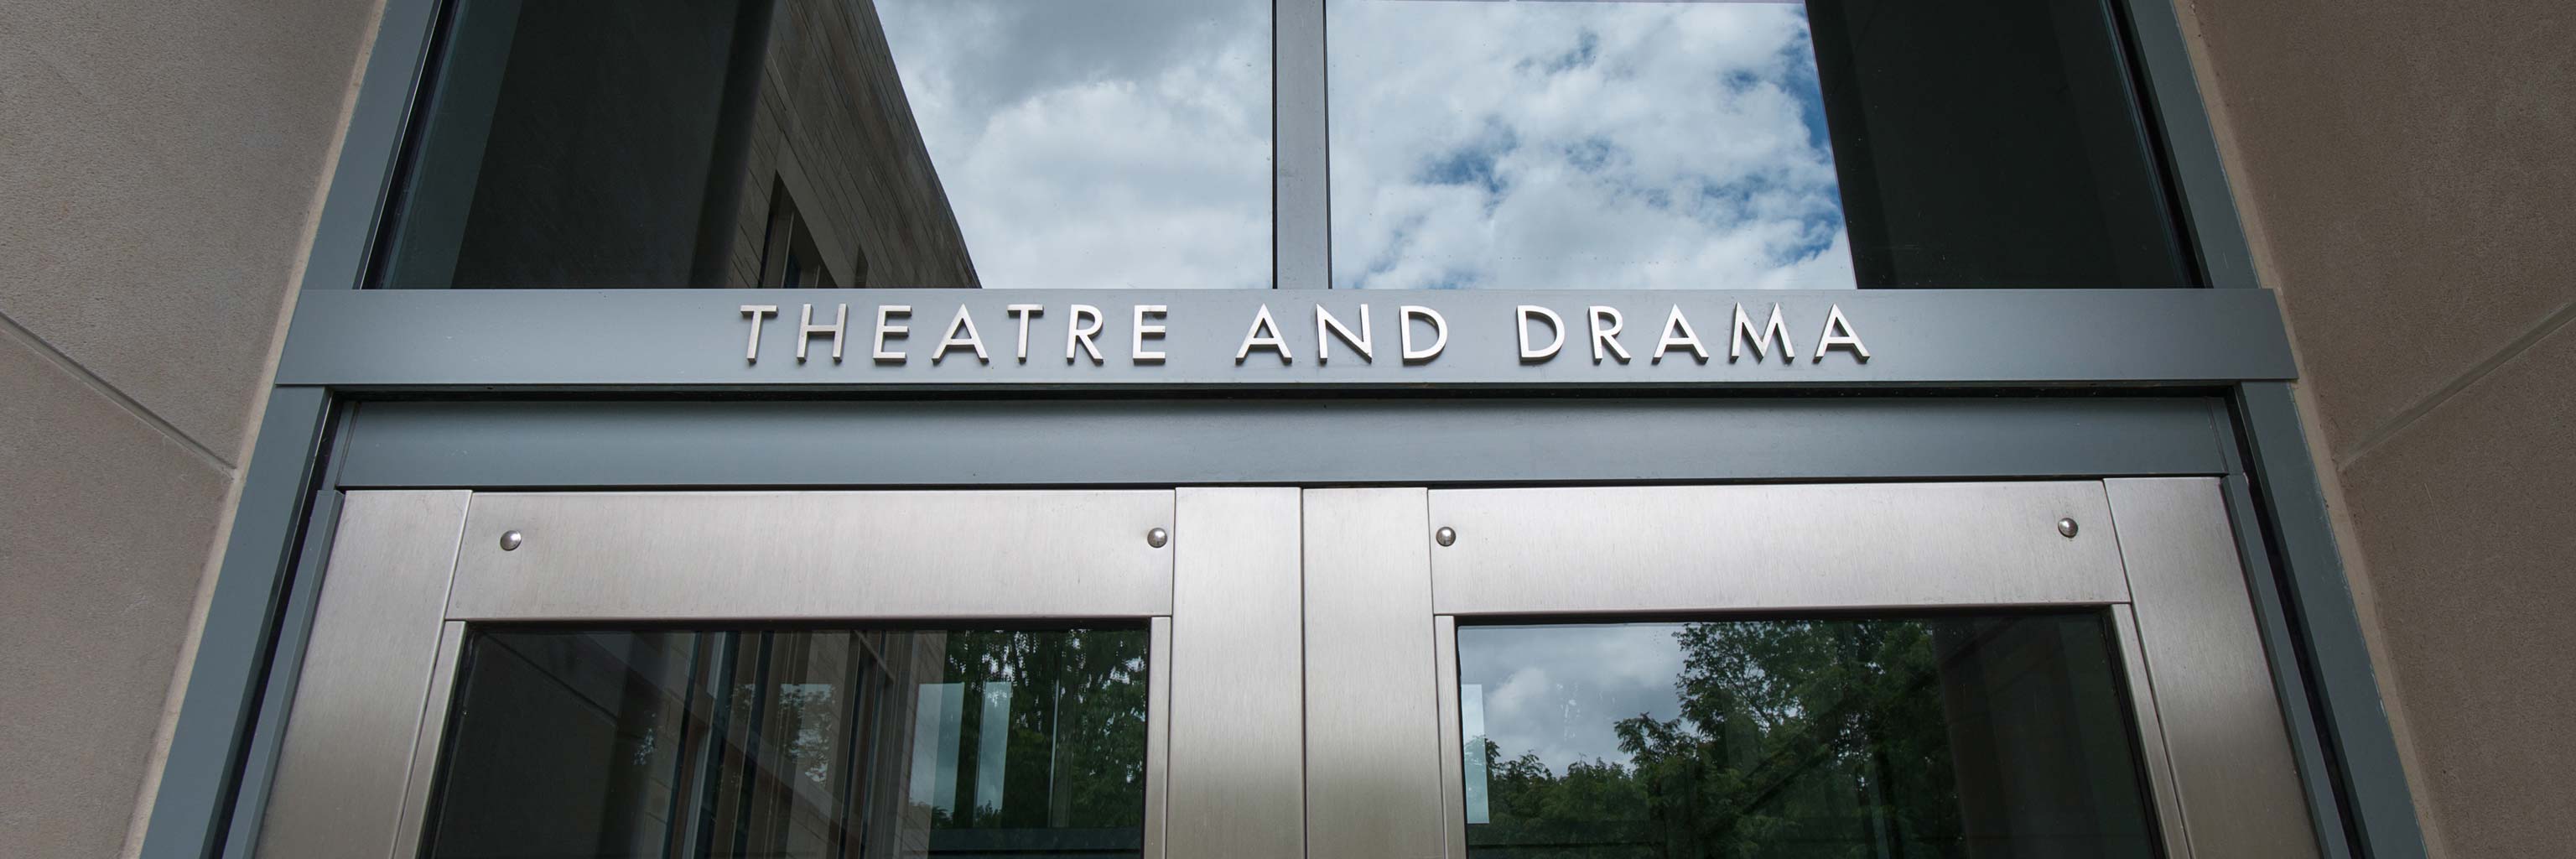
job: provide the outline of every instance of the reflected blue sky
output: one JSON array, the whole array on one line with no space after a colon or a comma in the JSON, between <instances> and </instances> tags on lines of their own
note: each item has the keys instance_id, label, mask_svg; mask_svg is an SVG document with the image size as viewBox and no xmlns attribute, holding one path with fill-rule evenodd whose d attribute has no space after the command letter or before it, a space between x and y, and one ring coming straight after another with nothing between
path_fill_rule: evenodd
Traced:
<instances>
[{"instance_id":1,"label":"reflected blue sky","mask_svg":"<svg viewBox=\"0 0 2576 859\"><path fill-rule=\"evenodd\" d=\"M1418 0L1334 0L1329 5L1334 286L1347 288L1847 288L1854 279L1804 5L1772 2L1422 2Z\"/></svg>"}]
</instances>

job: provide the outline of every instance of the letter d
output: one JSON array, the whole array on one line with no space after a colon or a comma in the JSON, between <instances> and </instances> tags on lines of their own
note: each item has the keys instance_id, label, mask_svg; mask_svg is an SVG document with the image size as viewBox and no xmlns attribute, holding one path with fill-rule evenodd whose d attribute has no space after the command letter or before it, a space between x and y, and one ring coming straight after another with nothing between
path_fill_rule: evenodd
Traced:
<instances>
[{"instance_id":1,"label":"letter d","mask_svg":"<svg viewBox=\"0 0 2576 859\"><path fill-rule=\"evenodd\" d=\"M1551 358L1560 351L1566 336L1565 324L1559 315L1546 308L1532 305L1518 305L1517 310L1517 319L1519 355L1522 361L1535 363ZM1542 347L1534 347L1529 325L1534 319L1543 317L1550 330L1553 338Z\"/></svg>"}]
</instances>

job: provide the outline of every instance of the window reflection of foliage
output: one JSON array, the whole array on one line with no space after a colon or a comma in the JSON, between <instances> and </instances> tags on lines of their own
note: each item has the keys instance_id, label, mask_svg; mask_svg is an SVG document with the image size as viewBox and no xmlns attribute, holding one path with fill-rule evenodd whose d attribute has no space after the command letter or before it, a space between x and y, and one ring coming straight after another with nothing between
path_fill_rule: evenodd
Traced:
<instances>
[{"instance_id":1,"label":"window reflection of foliage","mask_svg":"<svg viewBox=\"0 0 2576 859\"><path fill-rule=\"evenodd\" d=\"M1491 823L1471 827L1471 843L1500 855L1538 859L1604 859L1608 857L1802 857L1959 855L1961 828L1930 624L1904 621L1695 622L1674 633L1684 655L1678 717L1661 721L1643 713L1614 726L1627 762L1576 761L1557 774L1531 752L1512 757L1480 736L1486 755Z\"/></svg>"},{"instance_id":2,"label":"window reflection of foliage","mask_svg":"<svg viewBox=\"0 0 2576 859\"><path fill-rule=\"evenodd\" d=\"M956 815L933 809L934 828L1089 828L1132 827L1142 825L1148 635L1133 630L1025 631L952 632L948 637L945 681L969 683L979 706L1000 706L999 684L1009 683L1006 753L1001 806L976 805L975 761L957 760L958 790L955 806L969 811ZM957 747L947 752L970 757L984 748L982 718L964 718Z\"/></svg>"},{"instance_id":3,"label":"window reflection of foliage","mask_svg":"<svg viewBox=\"0 0 2576 859\"><path fill-rule=\"evenodd\" d=\"M830 786L835 762L840 720L838 686L831 683L781 683L775 705L780 709L785 727L792 731L786 750L790 763L818 787Z\"/></svg>"}]
</instances>

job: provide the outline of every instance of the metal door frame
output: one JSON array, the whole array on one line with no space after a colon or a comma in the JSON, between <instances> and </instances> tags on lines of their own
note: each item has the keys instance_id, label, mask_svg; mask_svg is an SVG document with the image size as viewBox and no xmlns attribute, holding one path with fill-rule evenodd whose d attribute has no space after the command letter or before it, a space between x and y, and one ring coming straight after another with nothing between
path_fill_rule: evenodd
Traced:
<instances>
[{"instance_id":1,"label":"metal door frame","mask_svg":"<svg viewBox=\"0 0 2576 859\"><path fill-rule=\"evenodd\" d=\"M2228 516L2225 488L2217 478L2143 478L2093 481L1878 484L1311 490L1305 493L1309 841L1321 855L1466 855L1456 633L1461 618L1769 613L1815 611L2079 607L2106 609L2113 621L2162 839L2172 857L2317 856L2320 851Z\"/></svg>"},{"instance_id":2,"label":"metal door frame","mask_svg":"<svg viewBox=\"0 0 2576 859\"><path fill-rule=\"evenodd\" d=\"M459 490L358 491L345 497L264 817L251 838L258 856L412 856L420 843L468 623L500 621L592 622L971 621L1044 618L1142 621L1150 629L1144 855L1302 857L1302 755L1299 735L1296 490L1232 489L882 492L482 493ZM1226 683L1173 683L1175 677L1227 677Z\"/></svg>"}]
</instances>

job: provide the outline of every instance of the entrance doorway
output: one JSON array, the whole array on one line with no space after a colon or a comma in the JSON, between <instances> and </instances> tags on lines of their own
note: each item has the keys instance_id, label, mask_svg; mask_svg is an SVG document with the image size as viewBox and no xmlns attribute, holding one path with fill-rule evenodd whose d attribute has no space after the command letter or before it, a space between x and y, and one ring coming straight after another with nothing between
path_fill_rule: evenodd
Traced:
<instances>
[{"instance_id":1,"label":"entrance doorway","mask_svg":"<svg viewBox=\"0 0 2576 859\"><path fill-rule=\"evenodd\" d=\"M258 840L260 856L1000 857L2293 856L2317 853L2217 482L2203 478L2008 483L1518 488L1199 488L1105 491L554 493L372 491L347 494Z\"/></svg>"}]
</instances>

